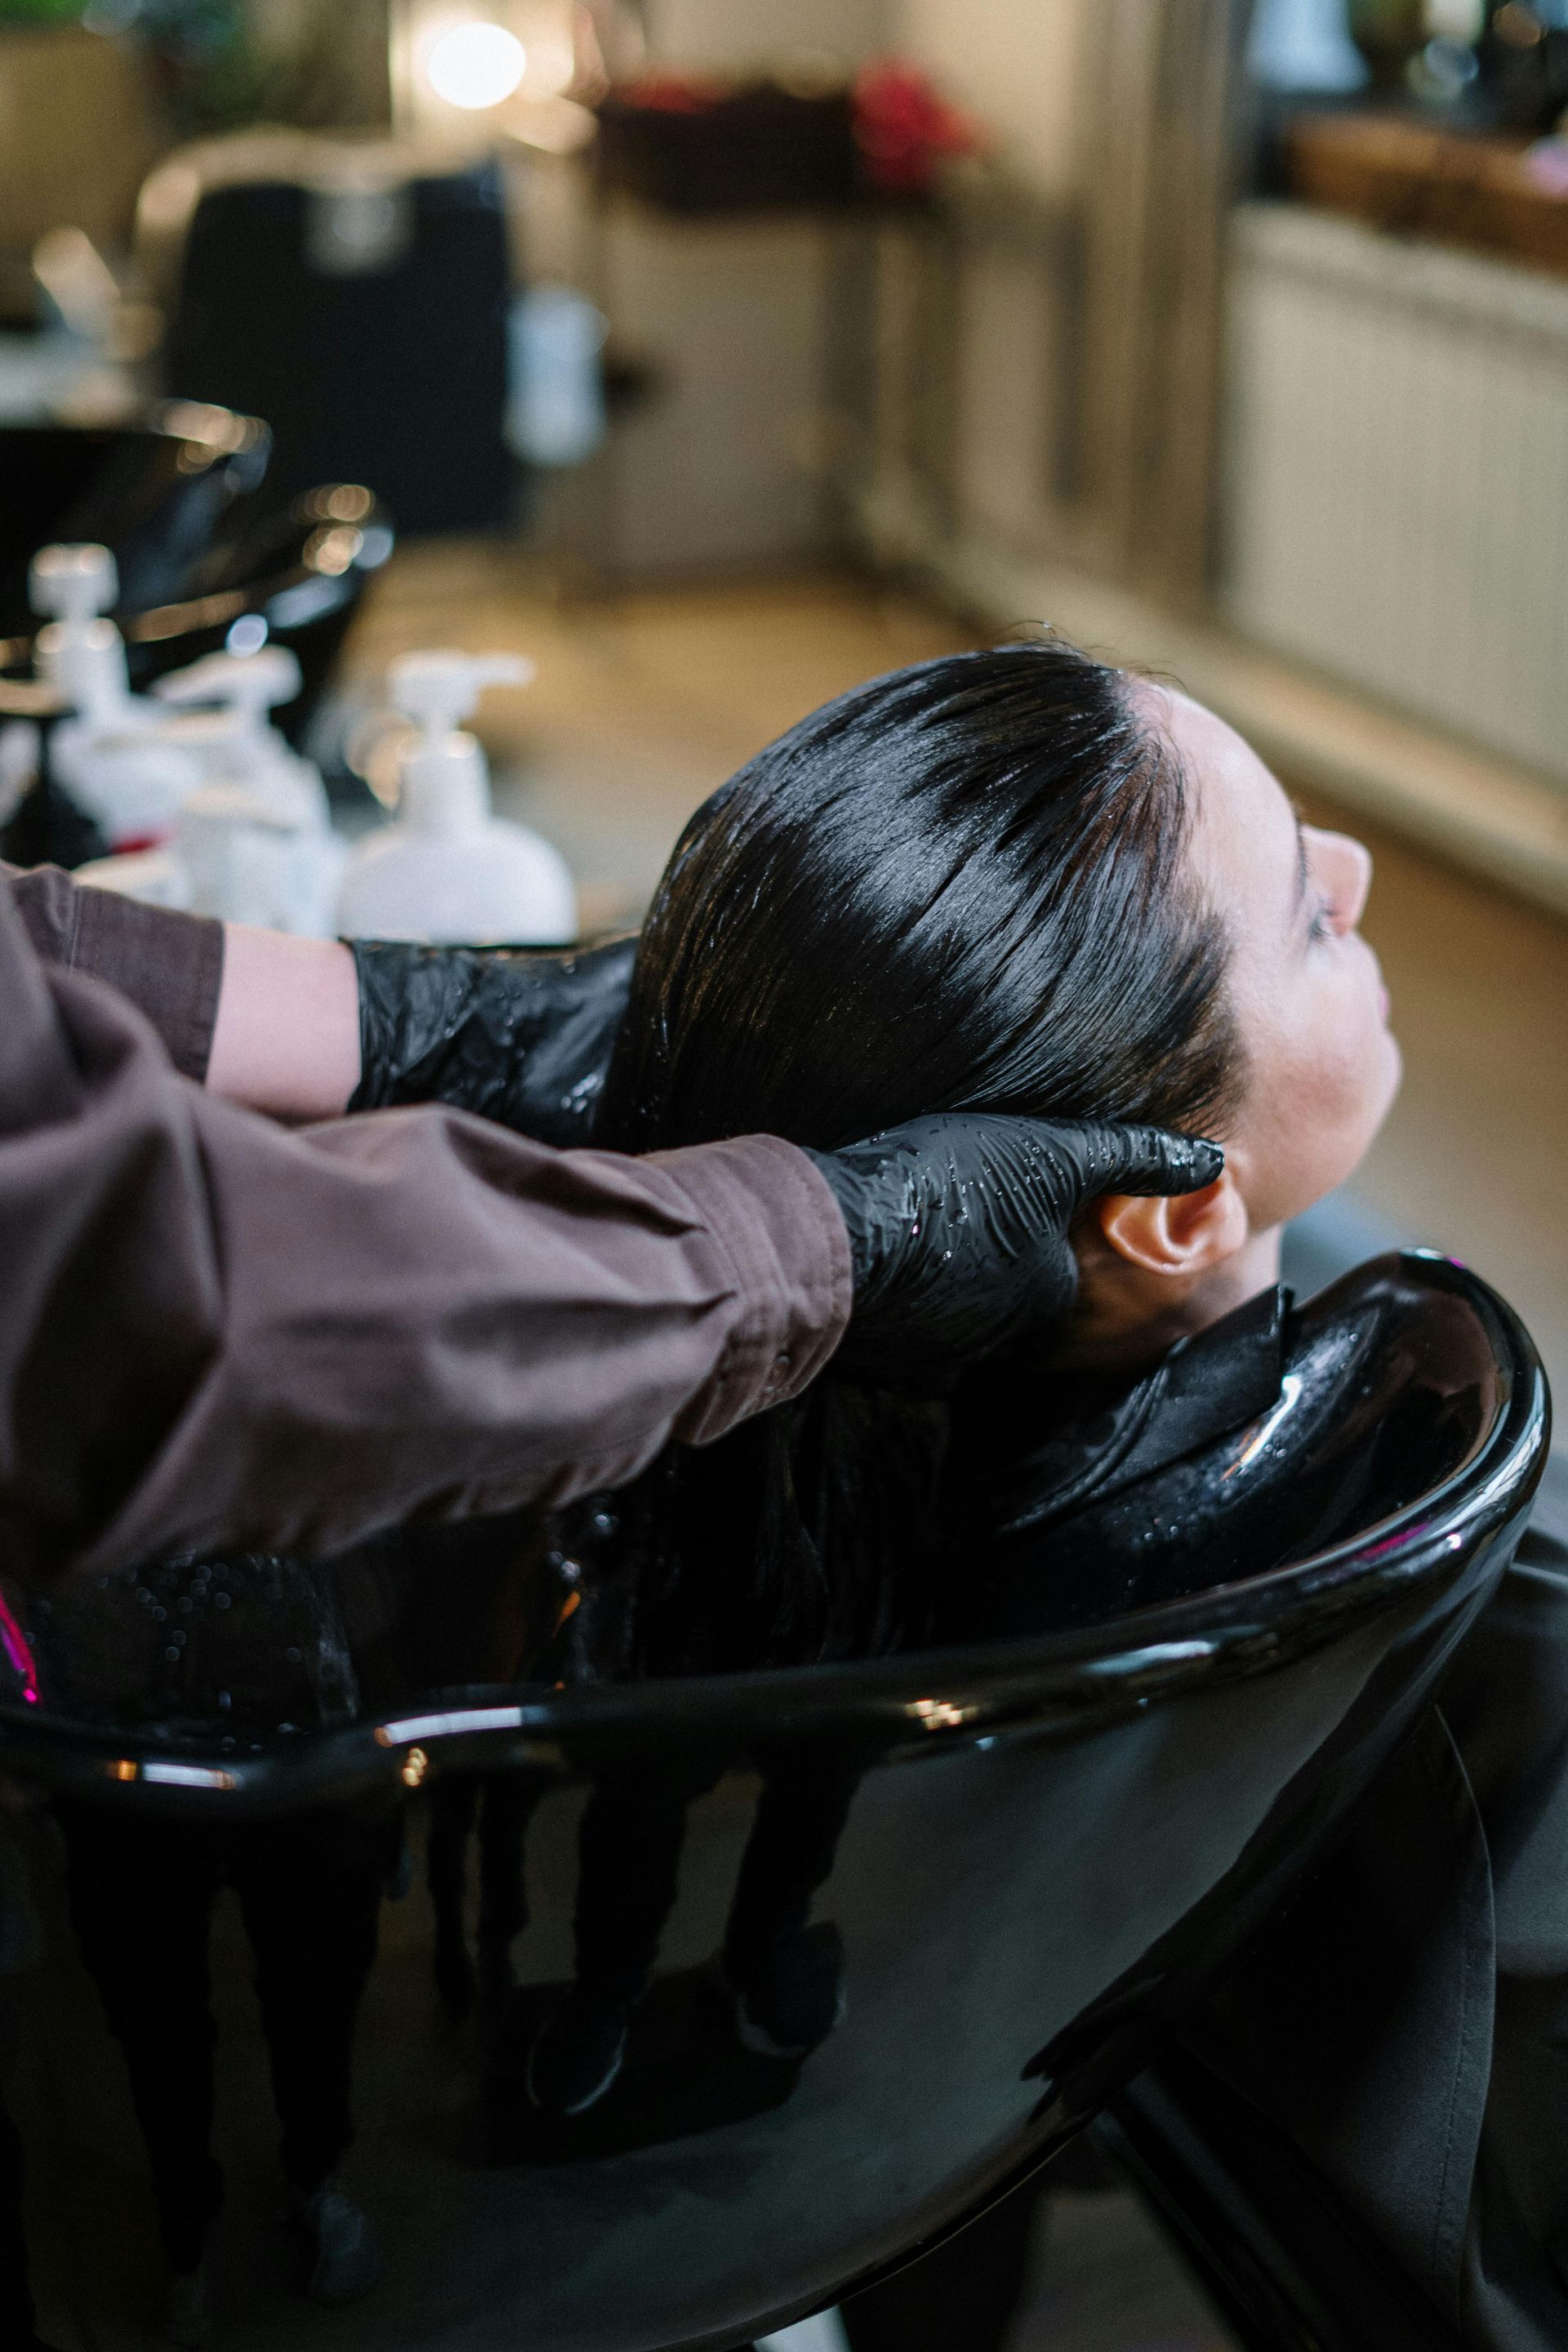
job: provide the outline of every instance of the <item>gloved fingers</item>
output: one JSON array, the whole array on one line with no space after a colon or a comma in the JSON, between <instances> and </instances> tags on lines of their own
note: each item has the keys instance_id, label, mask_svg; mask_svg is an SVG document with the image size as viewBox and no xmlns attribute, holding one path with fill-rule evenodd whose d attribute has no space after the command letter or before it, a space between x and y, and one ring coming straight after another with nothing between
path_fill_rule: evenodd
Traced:
<instances>
[{"instance_id":1,"label":"gloved fingers","mask_svg":"<svg viewBox=\"0 0 1568 2352\"><path fill-rule=\"evenodd\" d=\"M1177 1195L1195 1192L1214 1182L1223 1171L1226 1159L1221 1146L1207 1139L1189 1137L1148 1125L1078 1121L1052 1124L1047 1131L1052 1145L1068 1161L1078 1204L1111 1193Z\"/></svg>"}]
</instances>

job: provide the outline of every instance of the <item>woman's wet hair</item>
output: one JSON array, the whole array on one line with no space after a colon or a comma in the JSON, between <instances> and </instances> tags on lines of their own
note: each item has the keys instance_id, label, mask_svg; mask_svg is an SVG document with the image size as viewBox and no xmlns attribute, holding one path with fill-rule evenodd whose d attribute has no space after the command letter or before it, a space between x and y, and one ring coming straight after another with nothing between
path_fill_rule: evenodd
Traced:
<instances>
[{"instance_id":1,"label":"woman's wet hair","mask_svg":"<svg viewBox=\"0 0 1568 2352\"><path fill-rule=\"evenodd\" d=\"M758 1131L826 1150L926 1112L982 1108L1033 1115L1145 1120L1195 1133L1221 1123L1240 1082L1240 1051L1226 992L1226 940L1184 856L1191 820L1187 782L1175 750L1128 676L1051 638L918 664L855 688L812 714L747 763L687 824L647 920L595 1140L639 1152ZM909 1637L916 1600L899 1574L935 1503L942 1411L853 1390L828 1378L803 1399L698 1454L676 1449L615 1515L639 1562L627 1665L668 1672L860 1652Z\"/></svg>"},{"instance_id":2,"label":"woman's wet hair","mask_svg":"<svg viewBox=\"0 0 1568 2352\"><path fill-rule=\"evenodd\" d=\"M682 835L648 918L597 1137L621 1149L647 1150L761 1130L826 1150L922 1112L968 1108L1149 1120L1195 1132L1224 1115L1237 1087L1238 1053L1226 993L1226 942L1186 870L1187 789L1178 755L1124 675L1053 639L928 661L859 687L817 710L752 759L695 814Z\"/></svg>"}]
</instances>

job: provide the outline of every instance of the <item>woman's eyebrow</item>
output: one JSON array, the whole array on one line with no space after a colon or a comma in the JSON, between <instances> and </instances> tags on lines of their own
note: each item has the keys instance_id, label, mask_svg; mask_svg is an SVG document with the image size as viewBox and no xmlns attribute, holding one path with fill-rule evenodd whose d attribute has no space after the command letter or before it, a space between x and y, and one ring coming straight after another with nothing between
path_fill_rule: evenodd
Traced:
<instances>
[{"instance_id":1,"label":"woman's eyebrow","mask_svg":"<svg viewBox=\"0 0 1568 2352\"><path fill-rule=\"evenodd\" d=\"M1295 908L1299 911L1306 898L1309 877L1308 857L1303 822L1299 809L1292 803L1291 811L1296 828L1297 850L1295 895L1294 901Z\"/></svg>"}]
</instances>

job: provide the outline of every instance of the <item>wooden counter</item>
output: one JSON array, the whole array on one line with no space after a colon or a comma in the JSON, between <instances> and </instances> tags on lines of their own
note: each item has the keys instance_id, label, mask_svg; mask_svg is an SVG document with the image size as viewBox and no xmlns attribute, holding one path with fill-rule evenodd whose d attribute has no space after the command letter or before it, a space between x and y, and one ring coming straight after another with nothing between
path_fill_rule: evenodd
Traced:
<instances>
[{"instance_id":1,"label":"wooden counter","mask_svg":"<svg viewBox=\"0 0 1568 2352\"><path fill-rule=\"evenodd\" d=\"M1560 189L1539 162L1527 161L1531 142L1522 134L1460 132L1394 114L1303 113L1289 125L1283 142L1289 193L1314 205L1355 216L1383 229L1478 247L1568 276L1568 143Z\"/></svg>"}]
</instances>

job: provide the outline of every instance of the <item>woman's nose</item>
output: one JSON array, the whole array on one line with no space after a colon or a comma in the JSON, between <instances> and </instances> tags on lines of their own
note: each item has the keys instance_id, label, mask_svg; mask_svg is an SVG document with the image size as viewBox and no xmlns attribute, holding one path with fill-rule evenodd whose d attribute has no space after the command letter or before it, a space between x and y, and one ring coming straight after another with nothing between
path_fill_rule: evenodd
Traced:
<instances>
[{"instance_id":1,"label":"woman's nose","mask_svg":"<svg viewBox=\"0 0 1568 2352\"><path fill-rule=\"evenodd\" d=\"M1373 878L1373 864L1371 853L1363 843L1350 835L1314 829L1310 830L1320 863L1320 875L1329 898L1334 929L1342 935L1356 929L1364 911Z\"/></svg>"}]
</instances>

